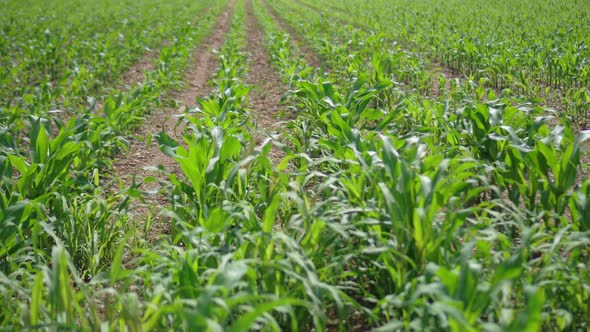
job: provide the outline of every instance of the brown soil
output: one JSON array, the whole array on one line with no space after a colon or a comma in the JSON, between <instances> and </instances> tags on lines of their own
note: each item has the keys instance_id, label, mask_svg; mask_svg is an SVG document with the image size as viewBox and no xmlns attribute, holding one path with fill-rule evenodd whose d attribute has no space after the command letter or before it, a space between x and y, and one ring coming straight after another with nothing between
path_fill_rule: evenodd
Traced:
<instances>
[{"instance_id":1,"label":"brown soil","mask_svg":"<svg viewBox=\"0 0 590 332\"><path fill-rule=\"evenodd\" d=\"M145 80L144 73L155 69L155 65L154 60L158 58L160 52L160 48L156 49L148 49L141 59L129 68L121 77L122 87L124 88L128 88L138 82L141 82Z\"/></svg>"},{"instance_id":2,"label":"brown soil","mask_svg":"<svg viewBox=\"0 0 590 332\"><path fill-rule=\"evenodd\" d=\"M247 77L248 83L254 87L253 91L249 94L249 106L252 110L253 119L256 127L260 128L262 132L254 134L256 142L259 143L264 140L266 136L279 134L280 130L278 117L283 109L279 104L282 95L289 90L274 70L268 53L264 44L264 36L260 26L253 13L251 0L246 2L247 14L247 30L248 38L247 51L249 54L248 64L249 70ZM273 148L269 155L274 161L278 161L284 154L278 149Z\"/></svg>"},{"instance_id":3,"label":"brown soil","mask_svg":"<svg viewBox=\"0 0 590 332\"><path fill-rule=\"evenodd\" d=\"M176 162L162 153L154 139L150 145L146 143L148 137L162 131L173 137L179 131L176 118L182 115L187 108L196 106L196 97L204 97L211 91L207 83L216 68L217 60L214 50L219 48L223 45L224 37L230 26L230 15L234 2L230 0L229 5L220 16L210 36L199 46L185 75L186 90L170 92L169 99L175 100L179 108L170 108L154 109L136 135L141 139L133 139L129 152L116 161L114 165L115 172L127 186L131 184L134 176L137 182L152 176L157 180L141 187L146 204L135 202L131 208L132 218L144 225L150 215L152 219L152 226L146 235L151 239L168 232L169 227L163 218L159 213L162 206L166 204L168 196L161 184L166 181L168 177L167 173L181 174L180 168Z\"/></svg>"},{"instance_id":4,"label":"brown soil","mask_svg":"<svg viewBox=\"0 0 590 332\"><path fill-rule=\"evenodd\" d=\"M150 71L155 70L155 60L159 58L161 48L166 47L170 45L170 40L165 40L155 49L147 49L146 52L139 61L132 65L121 77L122 86L120 87L127 88L139 82L145 81L144 73ZM191 20L195 23L206 15L210 8L206 7L196 15L194 20Z\"/></svg>"},{"instance_id":5,"label":"brown soil","mask_svg":"<svg viewBox=\"0 0 590 332\"><path fill-rule=\"evenodd\" d=\"M193 58L193 65L186 70L185 80L187 87L185 90L172 93L172 97L185 106L192 106L196 105L196 98L206 96L211 90L208 85L208 81L212 76L217 66L218 60L215 51L223 46L225 36L229 30L231 14L235 1L230 0L228 7L221 15L221 17L214 28L214 32L203 45Z\"/></svg>"},{"instance_id":6,"label":"brown soil","mask_svg":"<svg viewBox=\"0 0 590 332\"><path fill-rule=\"evenodd\" d=\"M438 98L442 96L451 91L451 81L458 79L462 82L464 79L464 75L457 71L447 67L439 63L432 63L427 71L431 78L429 95L434 98ZM439 79L441 77L445 80L445 84L442 90L439 84Z\"/></svg>"}]
</instances>

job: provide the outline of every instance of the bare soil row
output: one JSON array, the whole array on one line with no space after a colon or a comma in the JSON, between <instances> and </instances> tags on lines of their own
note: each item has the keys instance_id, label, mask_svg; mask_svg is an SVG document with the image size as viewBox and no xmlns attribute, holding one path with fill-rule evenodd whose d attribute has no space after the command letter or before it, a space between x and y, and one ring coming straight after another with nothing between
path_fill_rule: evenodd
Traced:
<instances>
[{"instance_id":1,"label":"bare soil row","mask_svg":"<svg viewBox=\"0 0 590 332\"><path fill-rule=\"evenodd\" d=\"M136 134L127 153L121 156L115 161L114 166L116 177L121 179L126 186L132 185L134 178L137 184L150 177L158 179L141 187L145 204L139 201L134 202L132 208L133 218L136 223L145 223L149 216L153 227L150 233L150 238L155 238L160 234L168 232L169 226L160 213L161 208L166 204L167 195L159 184L167 179L169 173L180 174L180 170L176 162L161 152L157 143L150 139L150 136L162 131L173 137L182 132L182 127L177 127L178 119L188 108L197 106L197 98L206 96L211 89L208 83L216 68L217 62L216 50L221 48L230 26L231 14L235 1L231 0L226 8L218 18L212 32L197 48L185 73L184 81L187 88L179 91L173 91L165 97L178 107L166 107L153 109ZM143 59L131 68L133 73L148 71L153 63L153 58ZM131 73L122 77L134 77ZM144 78L141 74L134 78Z\"/></svg>"}]
</instances>

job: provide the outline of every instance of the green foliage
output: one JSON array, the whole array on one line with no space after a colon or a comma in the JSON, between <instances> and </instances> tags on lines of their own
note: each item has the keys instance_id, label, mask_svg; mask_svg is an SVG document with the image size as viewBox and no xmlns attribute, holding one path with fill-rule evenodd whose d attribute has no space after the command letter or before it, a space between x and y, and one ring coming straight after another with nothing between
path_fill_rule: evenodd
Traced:
<instances>
[{"instance_id":1,"label":"green foliage","mask_svg":"<svg viewBox=\"0 0 590 332\"><path fill-rule=\"evenodd\" d=\"M211 1L154 3L146 0L107 9L115 15L129 15L128 21L83 27L79 37L95 36L100 62L76 39L68 46L76 21L107 2L86 3L83 12L66 23L52 21L47 31L13 30L28 22L11 3L2 19L1 57L12 61L1 74L0 161L0 325L7 329L24 329L262 331L402 330L503 331L587 330L590 313L590 186L586 163L589 132L578 129L587 112L585 21L575 20L567 36L560 18L579 18L584 12L568 9L558 13L543 1L534 4L552 28L541 27L524 19L522 3L509 13L507 1L486 5L494 10L484 19L478 2L453 1L444 5L435 2L322 0L320 4L305 0L235 0L230 11L231 28L217 54L218 67L210 81L211 93L195 101L178 120L179 133L152 133L162 152L177 165L161 183L168 198L157 213L171 228L152 241L141 239L129 204L142 196L142 182L125 187L111 177L112 156L125 151L130 137L153 106L161 106L165 92L182 87L183 72L199 42L209 33L228 2ZM281 104L286 110L277 135L255 125L249 103L254 88L247 75L253 54L246 52L249 10L262 28L272 67L286 84ZM171 42L161 48L153 70L145 71L142 83L120 91L102 83L117 76L140 55L138 48L155 46L167 35ZM565 114L541 107L546 87L559 87ZM430 57L471 77L448 79L432 72ZM38 3L38 20L70 10L75 2L64 2L50 10ZM321 58L321 68L308 63L301 53L307 46ZM40 80L14 82L10 79L26 71ZM185 24L196 9L209 8L196 23ZM498 33L492 35L487 25L473 25L479 19L496 24ZM109 36L120 31L124 45L114 44ZM79 100L98 91L106 95L88 99L88 108ZM300 37L285 33L278 22L289 25ZM537 43L550 35L557 48ZM161 23L152 27L156 11L161 11ZM58 104L66 106L66 112L48 111ZM15 54L28 54L23 62L14 61ZM573 1L572 7L585 8L586 4Z\"/></svg>"}]
</instances>

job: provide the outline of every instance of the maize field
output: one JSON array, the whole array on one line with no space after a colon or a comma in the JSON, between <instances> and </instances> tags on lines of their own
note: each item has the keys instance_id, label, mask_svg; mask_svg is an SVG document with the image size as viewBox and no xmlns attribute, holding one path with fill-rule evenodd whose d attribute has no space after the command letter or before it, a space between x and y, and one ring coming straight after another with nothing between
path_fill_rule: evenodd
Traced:
<instances>
[{"instance_id":1,"label":"maize field","mask_svg":"<svg viewBox=\"0 0 590 332\"><path fill-rule=\"evenodd\" d=\"M0 1L0 331L454 331L590 331L590 2L586 0L133 0Z\"/></svg>"}]
</instances>

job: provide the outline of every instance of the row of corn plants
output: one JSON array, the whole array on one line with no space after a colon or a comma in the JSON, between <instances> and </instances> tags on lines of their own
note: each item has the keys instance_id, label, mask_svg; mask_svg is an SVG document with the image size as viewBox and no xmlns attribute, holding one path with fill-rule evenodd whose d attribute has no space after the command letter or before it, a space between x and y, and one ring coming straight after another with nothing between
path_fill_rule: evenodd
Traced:
<instances>
[{"instance_id":1,"label":"row of corn plants","mask_svg":"<svg viewBox=\"0 0 590 332\"><path fill-rule=\"evenodd\" d=\"M306 255L306 251L296 239L294 229L282 229L277 223L277 215L296 216L297 202L288 200L290 179L269 161L269 154L276 143L270 138L260 143L252 136L257 130L250 120L248 97L252 87L245 85L248 55L245 51L246 1L238 0L234 10L232 28L219 55L219 68L212 82L215 90L209 97L197 100L198 106L185 115L183 141L177 142L163 132L157 135L162 151L178 162L182 175L171 174L169 183L170 203L168 214L172 220L172 234L155 247L143 252L137 263L140 267L135 281L143 283L141 298L149 299L143 303L149 328L159 329L226 330L236 331L257 330L308 330L314 327L324 331L328 320L323 305L339 298L340 290L322 283L316 275L324 272L315 268Z\"/></svg>"},{"instance_id":2,"label":"row of corn plants","mask_svg":"<svg viewBox=\"0 0 590 332\"><path fill-rule=\"evenodd\" d=\"M558 117L552 122L550 113L523 100L507 96L483 103L469 93L457 93L442 101L414 100L415 95L397 94L395 98L384 98L388 91L395 91L395 77L385 76L382 83L369 65L353 70L348 81L342 75L314 77L292 74L293 64L302 60L285 60L288 41L281 33L269 33L270 49L292 86L292 92L288 97L298 111L298 118L289 122L286 136L291 150L287 158L297 166L301 200L309 204L308 226L317 228L313 255L319 252L318 263L334 262L332 267L344 264L341 274L331 271L328 283L346 290L350 307L363 304L366 323L384 330L419 330L442 329L465 330L526 330L587 328L588 302L588 227L584 216L587 181L583 178L581 156L588 132L575 133L568 118ZM353 55L342 57L341 65L348 64ZM373 53L388 52L371 47ZM332 36L334 44L342 36Z\"/></svg>"},{"instance_id":3,"label":"row of corn plants","mask_svg":"<svg viewBox=\"0 0 590 332\"><path fill-rule=\"evenodd\" d=\"M345 77L355 77L367 66L372 67L373 79L383 81L385 77L391 79L397 94L406 95L413 95L414 99L424 100L426 98L459 103L467 97L479 100L495 100L498 95L511 96L508 91L499 91L486 87L485 81L463 80L455 78L448 78L430 70L426 59L421 58L418 53L410 52L391 41L386 33L373 32L364 27L359 28L343 25L338 21L326 20L324 15L307 7L291 2L267 1L271 12L275 14L281 13L281 18L295 29L317 53L321 55L325 64L334 63L340 63L340 67L333 69L334 74Z\"/></svg>"},{"instance_id":4,"label":"row of corn plants","mask_svg":"<svg viewBox=\"0 0 590 332\"><path fill-rule=\"evenodd\" d=\"M0 17L1 34L0 54L2 66L0 73L0 103L12 105L21 103L30 107L52 109L67 109L85 103L88 96L101 93L103 87L118 79L120 74L143 55L158 49L161 45L174 42L174 37L182 32L193 19L209 5L210 1L189 2L181 1L161 3L153 1L128 1L115 3L107 0L88 2L67 1L56 4L32 1L27 11L22 10L23 4L10 1L3 1L3 13Z\"/></svg>"},{"instance_id":5,"label":"row of corn plants","mask_svg":"<svg viewBox=\"0 0 590 332\"><path fill-rule=\"evenodd\" d=\"M477 81L483 80L487 86L513 94L546 99L545 103L561 110L573 118L579 127L586 127L590 102L589 80L590 68L590 55L587 45L590 40L587 2L569 1L557 7L550 1L533 2L525 1L515 5L511 2L503 1L492 3L455 1L446 3L401 1L392 4L383 2L360 2L333 0L324 1L320 4L304 0L299 2L327 16L345 21L368 30L385 33L391 40L401 43L404 48L413 50L436 62Z\"/></svg>"},{"instance_id":6,"label":"row of corn plants","mask_svg":"<svg viewBox=\"0 0 590 332\"><path fill-rule=\"evenodd\" d=\"M137 223L129 217L128 208L135 191L121 187L110 173L113 156L127 147L129 138L152 108L160 104L162 95L169 89L181 87L183 73L197 44L210 32L217 17L227 2L216 2L196 25L188 24L174 35L174 41L160 50L156 68L144 74L146 80L125 91L114 90L103 97L93 97L89 107L80 107L69 120L63 120L55 112L37 113L21 104L7 105L0 118L1 127L0 174L0 231L2 243L0 247L0 300L4 309L0 314L1 325L9 329L32 328L69 329L80 325L89 330L119 326L123 321L101 322L109 292L105 287L106 280L117 280L116 266L120 265L127 241L131 235L136 233Z\"/></svg>"},{"instance_id":7,"label":"row of corn plants","mask_svg":"<svg viewBox=\"0 0 590 332\"><path fill-rule=\"evenodd\" d=\"M367 63L379 67L375 72L380 74L394 76L397 85L407 91L413 91L422 94L429 94L434 79L425 69L421 58L416 54L411 53L392 43L387 43L385 34L357 29L351 26L343 25L338 21L326 20L323 14L292 2L268 1L268 6L274 15L283 14L282 19L293 27L322 59L325 64L337 63L341 66L331 68L335 73L346 76L357 72L359 67ZM382 57L380 53L373 50L386 48L390 51L386 58ZM391 74L395 70L395 75Z\"/></svg>"}]
</instances>

